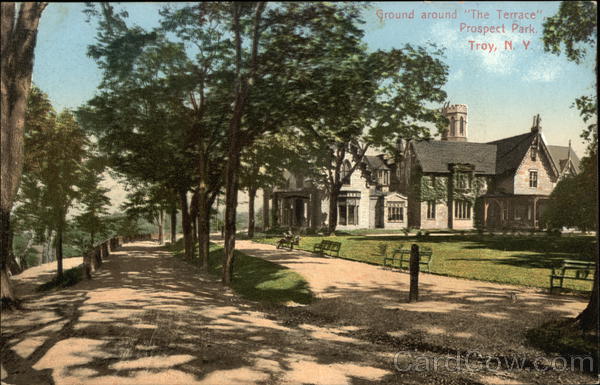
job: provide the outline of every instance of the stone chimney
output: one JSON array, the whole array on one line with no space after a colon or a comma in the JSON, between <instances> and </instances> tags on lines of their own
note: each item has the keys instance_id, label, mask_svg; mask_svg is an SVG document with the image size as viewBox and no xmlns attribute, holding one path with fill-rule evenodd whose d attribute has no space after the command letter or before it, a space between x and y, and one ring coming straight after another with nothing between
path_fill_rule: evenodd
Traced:
<instances>
[{"instance_id":1,"label":"stone chimney","mask_svg":"<svg viewBox=\"0 0 600 385\"><path fill-rule=\"evenodd\" d=\"M533 123L531 128L531 132L533 133L537 133L541 131L541 124L540 126L541 119L539 114L533 116Z\"/></svg>"},{"instance_id":2,"label":"stone chimney","mask_svg":"<svg viewBox=\"0 0 600 385\"><path fill-rule=\"evenodd\" d=\"M466 142L468 137L468 128L467 119L468 107L464 104L459 104L449 105L449 103L443 107L442 112L450 122L447 130L442 135L442 141L461 141Z\"/></svg>"}]
</instances>

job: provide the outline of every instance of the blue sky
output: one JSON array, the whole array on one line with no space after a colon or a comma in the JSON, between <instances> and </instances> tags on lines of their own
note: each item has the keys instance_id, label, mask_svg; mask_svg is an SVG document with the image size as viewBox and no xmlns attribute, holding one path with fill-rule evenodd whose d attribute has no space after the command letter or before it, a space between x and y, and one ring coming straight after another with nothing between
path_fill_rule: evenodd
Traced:
<instances>
[{"instance_id":1,"label":"blue sky","mask_svg":"<svg viewBox=\"0 0 600 385\"><path fill-rule=\"evenodd\" d=\"M566 145L569 139L573 139L573 146L580 156L585 152L579 136L584 126L576 110L570 107L576 97L594 92L595 84L593 54L581 66L569 62L563 57L544 53L541 40L543 18L555 15L560 2L387 2L373 4L365 13L365 41L371 49L399 48L406 44L423 44L429 41L447 49L445 61L449 67L449 80L445 88L451 103L467 104L469 108L469 141L484 142L522 133L530 128L533 115L539 113L542 119L543 133L549 143ZM93 25L86 23L82 3L51 3L44 13L40 25L34 70L34 82L48 94L57 109L77 107L93 96L100 79L100 74L94 62L86 56L86 46L93 42L96 33ZM156 26L160 3L128 3L123 6L129 11L131 22L145 27ZM460 30L461 22L473 27L505 25L506 33L489 33L485 35ZM505 12L535 12L535 20L515 20L518 15L511 15L499 20L497 10ZM492 53L470 49L469 40L499 46L498 51ZM421 19L421 12L456 13L456 19ZM490 13L487 19L473 19L466 11L467 8ZM535 33L530 28L526 33L512 32L512 24L516 21L523 27L531 25ZM513 41L514 50L508 52L502 49L505 40ZM401 19L402 13L414 12L414 19ZM523 40L531 42L527 50L523 49Z\"/></svg>"}]
</instances>

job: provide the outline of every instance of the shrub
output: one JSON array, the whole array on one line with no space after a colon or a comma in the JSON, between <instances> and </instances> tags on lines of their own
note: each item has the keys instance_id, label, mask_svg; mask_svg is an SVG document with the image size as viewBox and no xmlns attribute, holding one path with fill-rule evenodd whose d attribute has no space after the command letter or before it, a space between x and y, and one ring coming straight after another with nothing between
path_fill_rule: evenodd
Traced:
<instances>
[{"instance_id":1,"label":"shrub","mask_svg":"<svg viewBox=\"0 0 600 385\"><path fill-rule=\"evenodd\" d=\"M75 267L65 270L60 278L56 276L50 281L45 283L41 285L36 289L39 291L47 291L56 288L63 288L71 286L77 283L82 280L83 274L83 264Z\"/></svg>"}]
</instances>

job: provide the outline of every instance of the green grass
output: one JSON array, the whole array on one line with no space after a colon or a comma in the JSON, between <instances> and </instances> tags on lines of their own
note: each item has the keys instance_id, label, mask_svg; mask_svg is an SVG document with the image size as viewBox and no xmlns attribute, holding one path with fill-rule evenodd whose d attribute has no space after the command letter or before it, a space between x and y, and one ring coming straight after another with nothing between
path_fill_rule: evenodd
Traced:
<instances>
[{"instance_id":1,"label":"green grass","mask_svg":"<svg viewBox=\"0 0 600 385\"><path fill-rule=\"evenodd\" d=\"M39 291L46 291L57 288L62 288L74 285L82 280L83 274L83 267L84 266L80 265L63 271L63 274L60 278L55 276L52 280L41 285L36 289Z\"/></svg>"},{"instance_id":2,"label":"green grass","mask_svg":"<svg viewBox=\"0 0 600 385\"><path fill-rule=\"evenodd\" d=\"M313 301L313 294L310 290L306 281L301 275L289 269L275 263L264 260L260 258L252 257L236 251L235 258L232 289L243 297L251 300L269 303L286 303L290 301L303 304L307 304ZM209 273L220 277L222 273L223 248L211 242L209 257ZM183 241L179 240L173 247L167 249L177 256L183 258Z\"/></svg>"},{"instance_id":3,"label":"green grass","mask_svg":"<svg viewBox=\"0 0 600 385\"><path fill-rule=\"evenodd\" d=\"M342 242L340 257L347 259L382 265L384 256L380 252L381 245L388 245L388 252L402 244L408 248L412 243L433 248L433 258L430 272L443 275L486 281L544 288L549 288L549 277L552 267L559 266L563 259L592 260L595 238L590 236L568 236L558 237L542 235L530 236L484 235L473 234L469 235L448 235L421 237L390 236L368 237L358 235L325 237L321 236L303 236L298 248L312 252L314 245L326 239ZM592 282L565 280L564 288L580 291L591 291ZM276 244L279 237L254 239L258 242Z\"/></svg>"}]
</instances>

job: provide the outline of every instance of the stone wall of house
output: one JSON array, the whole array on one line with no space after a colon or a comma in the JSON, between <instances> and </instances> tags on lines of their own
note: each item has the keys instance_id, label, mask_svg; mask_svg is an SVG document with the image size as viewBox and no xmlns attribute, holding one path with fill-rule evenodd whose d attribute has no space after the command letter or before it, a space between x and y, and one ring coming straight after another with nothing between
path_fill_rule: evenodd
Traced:
<instances>
[{"instance_id":1,"label":"stone wall of house","mask_svg":"<svg viewBox=\"0 0 600 385\"><path fill-rule=\"evenodd\" d=\"M436 212L435 219L427 219L427 209L428 205L426 201L420 203L420 229L444 229L448 228L448 208L446 202L436 202Z\"/></svg>"},{"instance_id":2,"label":"stone wall of house","mask_svg":"<svg viewBox=\"0 0 600 385\"><path fill-rule=\"evenodd\" d=\"M535 195L550 195L555 185L552 168L550 161L545 152L539 150L535 161L531 159L531 148L527 153L517 171L514 178L514 194ZM538 183L537 188L529 187L530 173L531 170L536 170L538 173Z\"/></svg>"}]
</instances>

